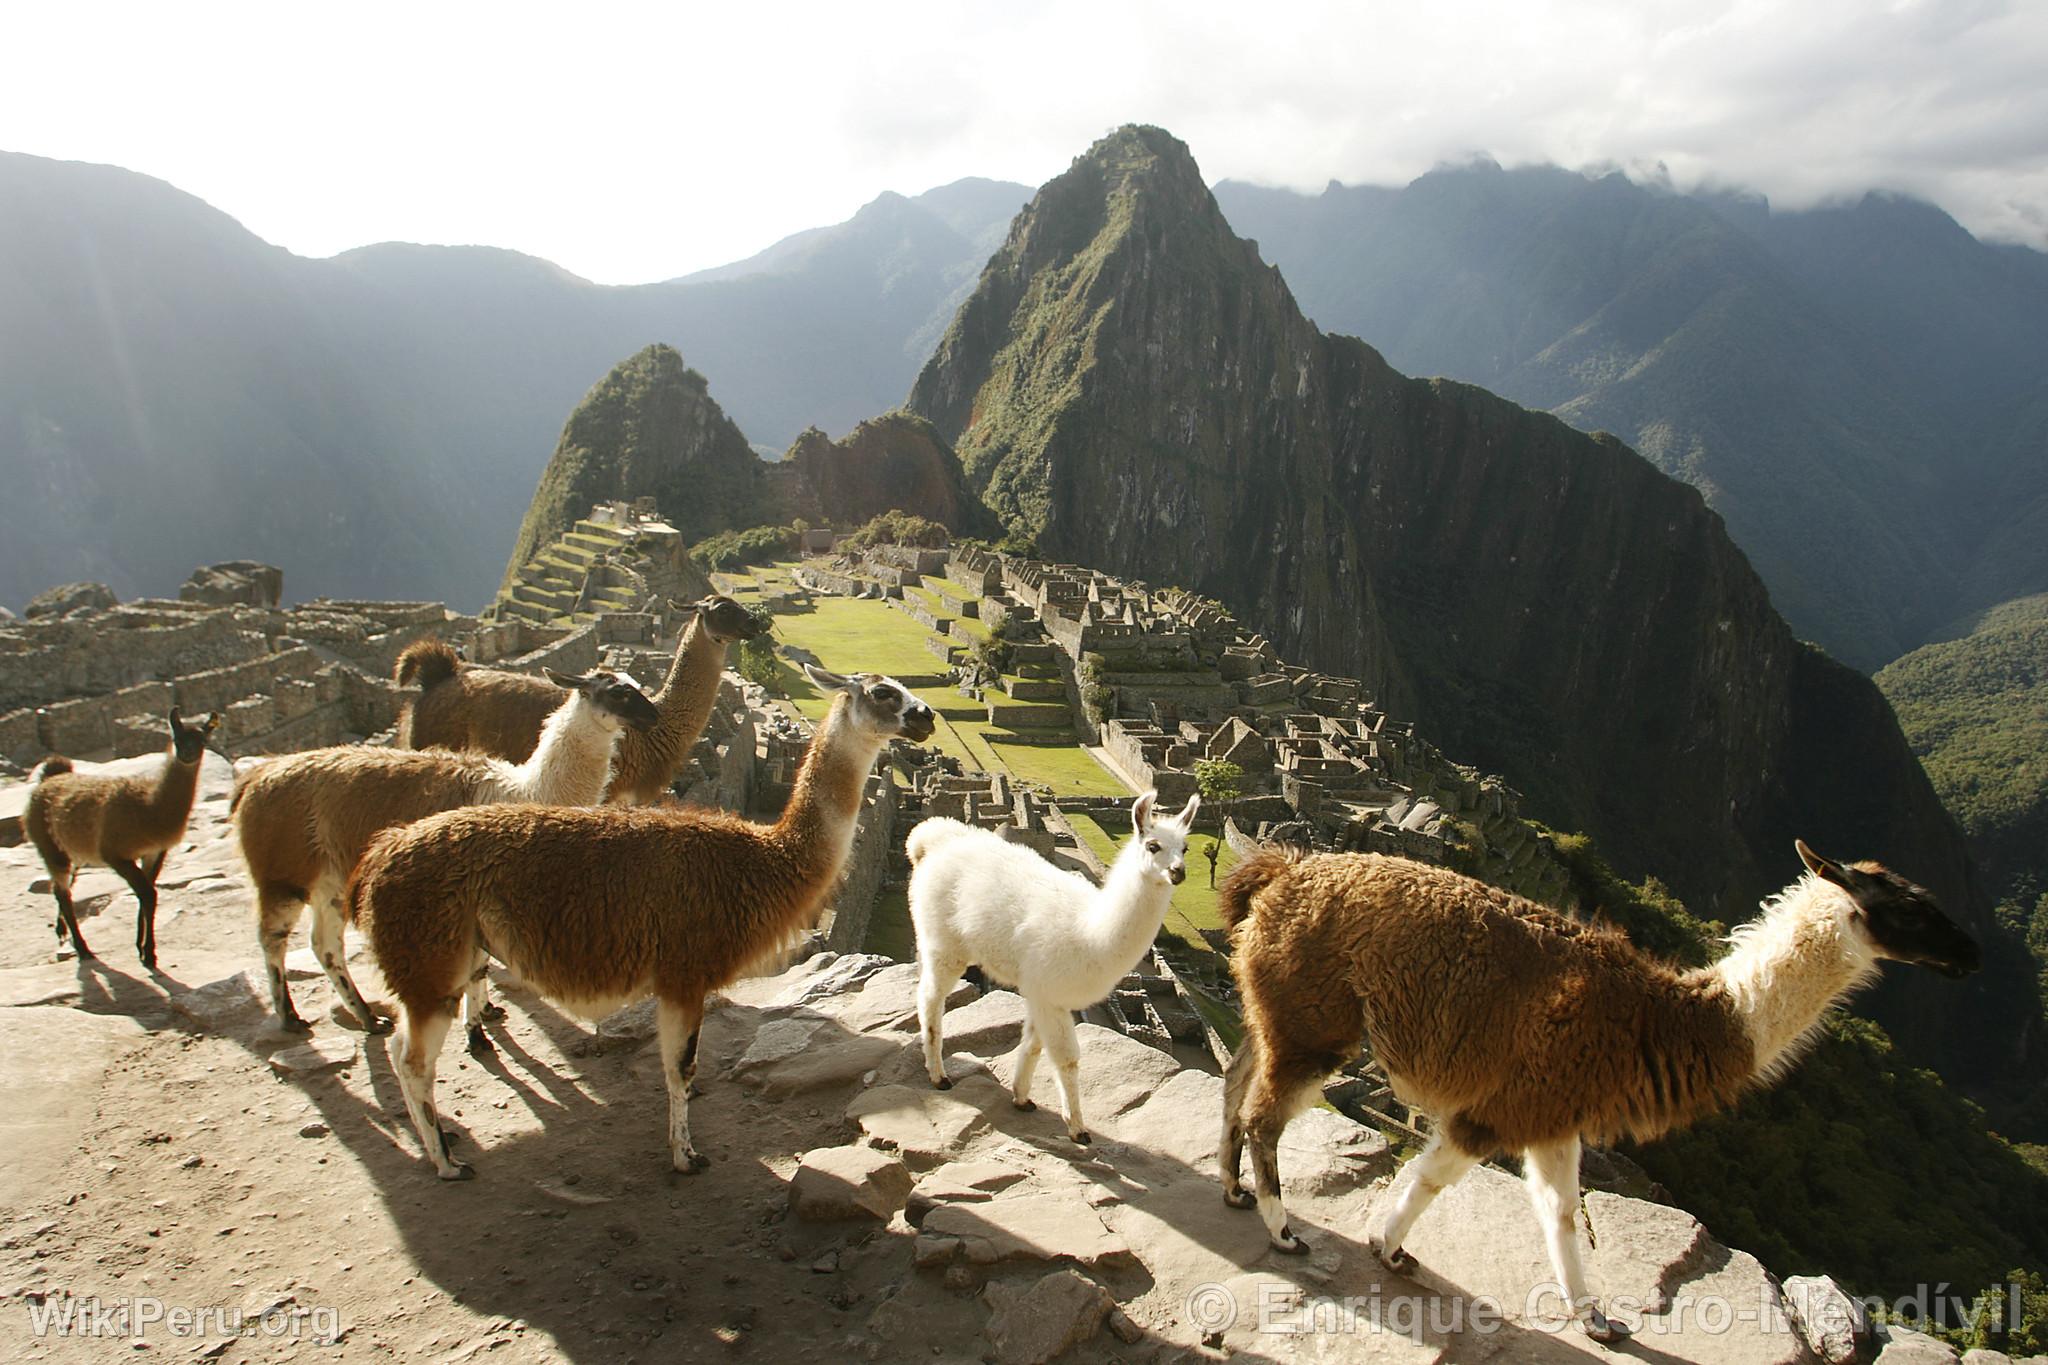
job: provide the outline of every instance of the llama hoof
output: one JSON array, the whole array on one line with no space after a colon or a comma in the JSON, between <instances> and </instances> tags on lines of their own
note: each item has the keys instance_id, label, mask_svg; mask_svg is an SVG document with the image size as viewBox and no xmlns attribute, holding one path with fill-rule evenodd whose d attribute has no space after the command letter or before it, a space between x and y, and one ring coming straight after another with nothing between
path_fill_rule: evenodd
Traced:
<instances>
[{"instance_id":1,"label":"llama hoof","mask_svg":"<svg viewBox=\"0 0 2048 1365\"><path fill-rule=\"evenodd\" d=\"M1405 1249L1397 1249L1382 1257L1383 1263L1390 1269L1405 1276L1412 1276L1419 1268L1419 1264L1414 1255Z\"/></svg>"},{"instance_id":2,"label":"llama hoof","mask_svg":"<svg viewBox=\"0 0 2048 1365\"><path fill-rule=\"evenodd\" d=\"M279 1020L278 1025L281 1031L288 1034L310 1034L313 1030L313 1026L301 1017L296 1015L292 1015Z\"/></svg>"},{"instance_id":3,"label":"llama hoof","mask_svg":"<svg viewBox=\"0 0 2048 1365\"><path fill-rule=\"evenodd\" d=\"M1310 1249L1307 1243L1291 1232L1291 1227L1283 1227L1280 1232L1271 1238L1271 1244L1276 1250L1289 1255L1307 1255Z\"/></svg>"},{"instance_id":4,"label":"llama hoof","mask_svg":"<svg viewBox=\"0 0 2048 1365\"><path fill-rule=\"evenodd\" d=\"M475 1177L475 1169L467 1163L453 1162L449 1169L437 1173L441 1180L452 1182L468 1181Z\"/></svg>"},{"instance_id":5,"label":"llama hoof","mask_svg":"<svg viewBox=\"0 0 2048 1365\"><path fill-rule=\"evenodd\" d=\"M489 1003L484 1006L480 1012L480 1019L484 1022L501 1022L507 1018L507 1011L502 1005L495 1003Z\"/></svg>"},{"instance_id":6,"label":"llama hoof","mask_svg":"<svg viewBox=\"0 0 2048 1365\"><path fill-rule=\"evenodd\" d=\"M372 1014L364 1027L366 1032L371 1035L386 1035L394 1032L395 1024L393 1019Z\"/></svg>"},{"instance_id":7,"label":"llama hoof","mask_svg":"<svg viewBox=\"0 0 2048 1365\"><path fill-rule=\"evenodd\" d=\"M711 1163L709 1158L700 1153L693 1151L673 1160L673 1166L676 1172L683 1175L695 1175L707 1169Z\"/></svg>"},{"instance_id":8,"label":"llama hoof","mask_svg":"<svg viewBox=\"0 0 2048 1365\"><path fill-rule=\"evenodd\" d=\"M1092 1135L1088 1132L1084 1130L1071 1135L1071 1140L1080 1145L1087 1146L1092 1145Z\"/></svg>"},{"instance_id":9,"label":"llama hoof","mask_svg":"<svg viewBox=\"0 0 2048 1365\"><path fill-rule=\"evenodd\" d=\"M1232 1189L1226 1188L1223 1195L1225 1203L1232 1208L1241 1209L1251 1209L1256 1207L1256 1196L1249 1190L1241 1188Z\"/></svg>"},{"instance_id":10,"label":"llama hoof","mask_svg":"<svg viewBox=\"0 0 2048 1365\"><path fill-rule=\"evenodd\" d=\"M1630 1328L1609 1318L1596 1307L1591 1307L1580 1323L1587 1336L1593 1341L1603 1343L1615 1343L1626 1339L1630 1334Z\"/></svg>"},{"instance_id":11,"label":"llama hoof","mask_svg":"<svg viewBox=\"0 0 2048 1365\"><path fill-rule=\"evenodd\" d=\"M468 1030L467 1049L471 1055L479 1057L495 1056L497 1049L479 1023Z\"/></svg>"},{"instance_id":12,"label":"llama hoof","mask_svg":"<svg viewBox=\"0 0 2048 1365\"><path fill-rule=\"evenodd\" d=\"M950 1077L940 1076L933 1081L934 1088L941 1091L951 1090L954 1084Z\"/></svg>"},{"instance_id":13,"label":"llama hoof","mask_svg":"<svg viewBox=\"0 0 2048 1365\"><path fill-rule=\"evenodd\" d=\"M1033 1112L1038 1108L1034 1100L1027 1099L1013 1099L1013 1107L1020 1112Z\"/></svg>"}]
</instances>

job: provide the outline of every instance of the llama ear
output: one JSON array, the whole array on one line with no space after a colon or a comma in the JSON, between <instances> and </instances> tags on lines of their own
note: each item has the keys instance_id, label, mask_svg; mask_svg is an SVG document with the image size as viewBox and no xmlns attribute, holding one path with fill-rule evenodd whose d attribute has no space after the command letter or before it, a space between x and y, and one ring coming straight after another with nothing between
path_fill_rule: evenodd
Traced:
<instances>
[{"instance_id":1,"label":"llama ear","mask_svg":"<svg viewBox=\"0 0 2048 1365\"><path fill-rule=\"evenodd\" d=\"M1147 833L1151 826L1154 806L1157 798L1157 790L1149 790L1135 800L1132 809L1132 821L1134 832L1141 837Z\"/></svg>"},{"instance_id":2,"label":"llama ear","mask_svg":"<svg viewBox=\"0 0 2048 1365\"><path fill-rule=\"evenodd\" d=\"M1840 866L1815 852L1801 839L1795 839L1795 848L1804 865L1816 876L1847 889L1848 881Z\"/></svg>"},{"instance_id":3,"label":"llama ear","mask_svg":"<svg viewBox=\"0 0 2048 1365\"><path fill-rule=\"evenodd\" d=\"M806 662L802 666L806 675L813 684L823 691L849 691L856 690L858 686L856 677L834 673Z\"/></svg>"},{"instance_id":4,"label":"llama ear","mask_svg":"<svg viewBox=\"0 0 2048 1365\"><path fill-rule=\"evenodd\" d=\"M580 676L564 674L551 669L545 669L545 673L550 682L559 687L568 690L577 690L588 681L588 675Z\"/></svg>"},{"instance_id":5,"label":"llama ear","mask_svg":"<svg viewBox=\"0 0 2048 1365\"><path fill-rule=\"evenodd\" d=\"M1201 799L1199 793L1191 795L1185 806L1174 819L1184 832L1192 829L1194 820L1201 803Z\"/></svg>"}]
</instances>

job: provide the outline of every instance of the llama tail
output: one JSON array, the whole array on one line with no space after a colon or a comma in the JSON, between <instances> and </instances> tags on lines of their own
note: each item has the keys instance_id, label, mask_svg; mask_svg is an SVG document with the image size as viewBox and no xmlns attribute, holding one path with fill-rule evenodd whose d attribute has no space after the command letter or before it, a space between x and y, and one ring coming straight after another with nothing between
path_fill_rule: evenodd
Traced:
<instances>
[{"instance_id":1,"label":"llama tail","mask_svg":"<svg viewBox=\"0 0 2048 1365\"><path fill-rule=\"evenodd\" d=\"M417 681L423 689L429 689L455 675L461 660L455 649L444 640L424 637L409 644L398 656L393 673L398 686L407 686Z\"/></svg>"},{"instance_id":2,"label":"llama tail","mask_svg":"<svg viewBox=\"0 0 2048 1365\"><path fill-rule=\"evenodd\" d=\"M41 762L31 774L30 783L39 783L47 777L74 771L72 761L62 756L52 755Z\"/></svg>"},{"instance_id":3,"label":"llama tail","mask_svg":"<svg viewBox=\"0 0 2048 1365\"><path fill-rule=\"evenodd\" d=\"M345 920L351 926L360 929L367 925L368 886L384 863L383 852L407 827L400 825L380 831L371 841L358 861L347 882L343 897Z\"/></svg>"},{"instance_id":4,"label":"llama tail","mask_svg":"<svg viewBox=\"0 0 2048 1365\"><path fill-rule=\"evenodd\" d=\"M938 845L973 827L947 817L935 817L924 820L913 829L906 842L906 852L913 866L935 849Z\"/></svg>"},{"instance_id":5,"label":"llama tail","mask_svg":"<svg viewBox=\"0 0 2048 1365\"><path fill-rule=\"evenodd\" d=\"M1226 877L1218 892L1219 910L1226 928L1234 929L1251 915L1253 899L1269 885L1289 870L1300 857L1299 852L1280 848L1265 847L1239 862Z\"/></svg>"},{"instance_id":6,"label":"llama tail","mask_svg":"<svg viewBox=\"0 0 2048 1365\"><path fill-rule=\"evenodd\" d=\"M238 768L235 774L229 802L229 810L231 815L237 811L254 779L271 760L267 757Z\"/></svg>"}]
</instances>

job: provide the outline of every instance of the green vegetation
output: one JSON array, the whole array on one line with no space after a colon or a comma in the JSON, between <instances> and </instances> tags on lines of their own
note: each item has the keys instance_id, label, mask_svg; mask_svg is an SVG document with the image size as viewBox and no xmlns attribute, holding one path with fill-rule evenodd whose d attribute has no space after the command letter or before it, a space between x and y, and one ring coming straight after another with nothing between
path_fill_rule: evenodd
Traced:
<instances>
[{"instance_id":1,"label":"green vegetation","mask_svg":"<svg viewBox=\"0 0 2048 1365\"><path fill-rule=\"evenodd\" d=\"M1586 835L1551 832L1535 825L1540 836L1546 840L1571 875L1573 892L1580 914L1606 919L1621 927L1635 944L1668 960L1688 966L1699 966L1719 955L1714 941L1726 934L1726 927L1717 922L1699 920L1654 876L1635 886L1627 883L1605 862Z\"/></svg>"},{"instance_id":2,"label":"green vegetation","mask_svg":"<svg viewBox=\"0 0 2048 1365\"><path fill-rule=\"evenodd\" d=\"M1205 802L1219 803L1233 801L1243 794L1242 786L1245 773L1239 764L1225 760L1207 758L1195 761L1194 772L1198 791Z\"/></svg>"},{"instance_id":3,"label":"green vegetation","mask_svg":"<svg viewBox=\"0 0 2048 1365\"><path fill-rule=\"evenodd\" d=\"M795 526L760 526L742 531L721 531L691 546L691 556L707 570L722 572L745 566L773 564L785 558L793 548L796 531Z\"/></svg>"},{"instance_id":4,"label":"green vegetation","mask_svg":"<svg viewBox=\"0 0 2048 1365\"><path fill-rule=\"evenodd\" d=\"M861 549L879 545L897 545L927 548L945 547L950 541L950 533L944 525L924 517L893 509L873 517L864 525L842 538L841 543L848 548Z\"/></svg>"},{"instance_id":5,"label":"green vegetation","mask_svg":"<svg viewBox=\"0 0 2048 1365\"><path fill-rule=\"evenodd\" d=\"M1188 879L1173 891L1172 904L1162 930L1201 954L1216 951L1202 936L1201 930L1219 930L1223 927L1217 890L1209 885L1205 870L1199 873L1191 869ZM1069 818L1078 836L1106 864L1114 860L1119 849L1132 834L1128 819L1120 814L1099 819L1078 812ZM1219 883L1237 863L1234 853L1225 845L1219 851L1217 870ZM1189 843L1189 856L1206 868L1206 850L1199 847L1207 836L1197 836Z\"/></svg>"},{"instance_id":6,"label":"green vegetation","mask_svg":"<svg viewBox=\"0 0 2048 1365\"><path fill-rule=\"evenodd\" d=\"M1942 800L1963 827L1990 886L1999 922L2031 951L2036 965L2039 997L2048 1008L2048 594L2008 602L1979 615L1968 636L1915 650L1875 675ZM2030 1108L2006 1117L2027 1132L2048 1131L2048 1096L2035 1094Z\"/></svg>"}]
</instances>

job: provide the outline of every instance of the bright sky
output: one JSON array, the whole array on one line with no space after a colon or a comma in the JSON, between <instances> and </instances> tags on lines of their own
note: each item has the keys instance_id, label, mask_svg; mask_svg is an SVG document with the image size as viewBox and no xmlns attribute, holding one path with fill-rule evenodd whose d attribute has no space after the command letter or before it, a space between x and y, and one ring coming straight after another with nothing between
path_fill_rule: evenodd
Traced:
<instances>
[{"instance_id":1,"label":"bright sky","mask_svg":"<svg viewBox=\"0 0 2048 1365\"><path fill-rule=\"evenodd\" d=\"M1402 184L1442 160L1552 161L1759 189L1786 207L1881 187L1932 198L1981 235L2048 246L2048 3L2036 0L1619 0L1613 3L1463 0L1222 6L1205 0L712 4L349 3L0 3L0 149L128 166L197 194L268 239L310 256L389 239L515 247L607 284L655 280L743 257L796 230L841 220L885 188L912 193L971 174L1039 184L1118 123L1157 122L1187 141L1207 176L1317 189L1327 182Z\"/></svg>"}]
</instances>

